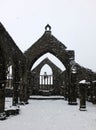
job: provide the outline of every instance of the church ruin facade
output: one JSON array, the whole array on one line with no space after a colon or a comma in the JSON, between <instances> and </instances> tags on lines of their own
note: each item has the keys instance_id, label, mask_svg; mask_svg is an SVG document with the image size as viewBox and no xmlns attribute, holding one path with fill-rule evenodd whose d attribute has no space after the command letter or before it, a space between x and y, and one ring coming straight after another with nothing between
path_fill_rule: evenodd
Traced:
<instances>
[{"instance_id":1,"label":"church ruin facade","mask_svg":"<svg viewBox=\"0 0 96 130\"><path fill-rule=\"evenodd\" d=\"M31 95L48 95L46 96L55 95L60 95L64 96L65 99L68 100L68 104L75 105L77 104L77 97L79 97L79 83L81 80L85 80L91 84L87 85L86 89L87 93L87 99L94 103L96 103L96 88L95 84L96 77L96 73L95 73L89 69L83 67L76 63L75 58L75 54L74 50L67 50L67 47L54 36L52 34L50 25L46 25L44 34L29 48L23 53L17 46L2 24L0 22L0 111L1 115L5 113L6 114L4 106L5 102L5 95L9 97L9 95L13 97L13 105L15 106L18 104L27 104L28 100ZM63 72L60 68L60 66L55 65L51 60L50 58L46 58L37 65L33 70L31 69L36 61L42 56L47 53L49 53L53 55L60 60L65 67L65 69ZM52 74L48 75L46 72L42 75L40 75L40 72L42 68L45 64L49 65L52 70Z\"/></svg>"}]
</instances>

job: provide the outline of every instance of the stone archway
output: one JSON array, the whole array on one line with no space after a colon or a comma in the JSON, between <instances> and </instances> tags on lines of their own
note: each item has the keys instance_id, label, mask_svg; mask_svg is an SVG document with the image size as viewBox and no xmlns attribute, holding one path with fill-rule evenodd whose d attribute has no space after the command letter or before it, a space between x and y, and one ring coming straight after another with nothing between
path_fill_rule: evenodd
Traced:
<instances>
[{"instance_id":1,"label":"stone archway","mask_svg":"<svg viewBox=\"0 0 96 130\"><path fill-rule=\"evenodd\" d=\"M52 70L53 74L52 77L50 74L49 76L50 78L53 77L53 85L52 86L50 85L51 86L47 89L49 90L53 90L52 91L51 93L55 94L59 94L56 92L59 91L58 88L57 81L56 83L58 75L60 75L62 72L63 71L59 68L47 58L46 58L41 62L40 63L40 64L35 67L32 71L31 74L32 72L32 80L31 84L32 86L31 87L33 88L33 94L37 93L38 94L40 87L39 89L40 84L39 86L40 81L40 77L38 76L40 76L40 72L42 67L47 64L48 65L49 65ZM44 75L41 76L43 81L44 78ZM34 93L35 90L37 92ZM51 89L50 87L51 87L53 88ZM43 93L42 90L41 92ZM43 86L44 88L44 85Z\"/></svg>"},{"instance_id":2,"label":"stone archway","mask_svg":"<svg viewBox=\"0 0 96 130\"><path fill-rule=\"evenodd\" d=\"M28 49L26 49L28 50L24 52L26 53L24 53L28 60L27 67L28 70L30 71L30 70L35 62L37 62L35 61L43 55L49 52L50 53L57 57L63 64L68 72L70 70L68 70L70 67L70 61L73 61L74 59L74 51L70 50L67 50L65 45L62 43L56 38L51 34L51 26L50 29L48 24L45 28L45 32L41 38ZM49 28L49 30L46 29Z\"/></svg>"},{"instance_id":3,"label":"stone archway","mask_svg":"<svg viewBox=\"0 0 96 130\"><path fill-rule=\"evenodd\" d=\"M24 53L28 60L28 65L27 63L28 69L29 70L30 70L37 59L40 58L40 57L48 52L52 54L58 58L64 65L67 69L69 67L70 61L70 60L74 60L74 51L68 50L66 50L66 46L62 43L56 38L51 34L51 30L47 30L46 28L50 26L48 24L45 28L45 32L41 38L28 49L26 49L28 50L24 52L26 53Z\"/></svg>"},{"instance_id":4,"label":"stone archway","mask_svg":"<svg viewBox=\"0 0 96 130\"><path fill-rule=\"evenodd\" d=\"M66 46L62 43L56 38L52 35L51 30L50 24L49 26L48 24L45 28L45 32L41 38L28 49L26 49L28 50L24 52L26 53L24 53L28 60L27 67L27 71L28 69L29 73L33 65L36 61L39 58L43 55L49 52L50 53L57 57L63 64L64 65L66 69L66 73L68 78L68 85L67 83L69 98L69 102L71 102L70 104L75 101L71 101L74 99L70 97L72 97L72 91L73 93L72 89L75 89L72 86L73 83L74 85L73 81L71 84L71 70L72 64L70 63L73 63L74 59L74 51L70 50L67 50Z\"/></svg>"}]
</instances>

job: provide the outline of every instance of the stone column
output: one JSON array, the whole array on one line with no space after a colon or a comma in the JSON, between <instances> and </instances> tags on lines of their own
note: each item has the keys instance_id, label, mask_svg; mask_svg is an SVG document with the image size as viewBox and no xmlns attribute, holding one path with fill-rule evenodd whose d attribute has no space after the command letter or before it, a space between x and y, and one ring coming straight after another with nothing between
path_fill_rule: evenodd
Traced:
<instances>
[{"instance_id":1,"label":"stone column","mask_svg":"<svg viewBox=\"0 0 96 130\"><path fill-rule=\"evenodd\" d=\"M6 119L6 115L4 111L5 105L5 83L1 81L0 82L0 120L2 120Z\"/></svg>"},{"instance_id":2,"label":"stone column","mask_svg":"<svg viewBox=\"0 0 96 130\"><path fill-rule=\"evenodd\" d=\"M39 76L41 77L41 87L43 84L43 76Z\"/></svg>"},{"instance_id":3,"label":"stone column","mask_svg":"<svg viewBox=\"0 0 96 130\"><path fill-rule=\"evenodd\" d=\"M76 84L71 84L70 91L69 101L68 104L71 105L77 105L76 90Z\"/></svg>"},{"instance_id":4,"label":"stone column","mask_svg":"<svg viewBox=\"0 0 96 130\"><path fill-rule=\"evenodd\" d=\"M71 105L77 105L77 98L76 85L76 73L71 73L70 78L71 76L70 82L69 93L69 97L68 104Z\"/></svg>"},{"instance_id":5,"label":"stone column","mask_svg":"<svg viewBox=\"0 0 96 130\"><path fill-rule=\"evenodd\" d=\"M19 92L19 86L20 82L15 82L17 81L13 82L13 106L16 106L18 104Z\"/></svg>"},{"instance_id":6,"label":"stone column","mask_svg":"<svg viewBox=\"0 0 96 130\"><path fill-rule=\"evenodd\" d=\"M27 61L23 61L22 64L22 69L21 67L22 70L20 82L20 104L23 105L28 104L29 94L29 90L30 86L29 88L30 84L29 85L30 81L30 78L31 74L28 70L26 64ZM35 81L34 82L35 79L33 74L33 78L32 76L33 80L34 83Z\"/></svg>"},{"instance_id":7,"label":"stone column","mask_svg":"<svg viewBox=\"0 0 96 130\"><path fill-rule=\"evenodd\" d=\"M79 110L82 111L86 111L86 84L82 83L79 83L79 92L80 102L80 106Z\"/></svg>"},{"instance_id":8,"label":"stone column","mask_svg":"<svg viewBox=\"0 0 96 130\"><path fill-rule=\"evenodd\" d=\"M19 100L18 101L19 97L19 93L20 83L20 79L19 66L18 64L15 64L13 70L13 106L16 106L17 105ZM17 66L16 67L16 65L17 65Z\"/></svg>"},{"instance_id":9,"label":"stone column","mask_svg":"<svg viewBox=\"0 0 96 130\"><path fill-rule=\"evenodd\" d=\"M20 104L23 105L28 104L28 100L27 91L27 85L26 81L23 80L21 83L20 88Z\"/></svg>"},{"instance_id":10,"label":"stone column","mask_svg":"<svg viewBox=\"0 0 96 130\"><path fill-rule=\"evenodd\" d=\"M6 53L3 53L1 47L0 49L0 120L2 120L6 119L6 116L4 108L5 110L5 92L6 78L6 67L4 54Z\"/></svg>"},{"instance_id":11,"label":"stone column","mask_svg":"<svg viewBox=\"0 0 96 130\"><path fill-rule=\"evenodd\" d=\"M96 81L93 81L92 84L92 89L93 87L92 92L92 103L95 104L96 104Z\"/></svg>"}]
</instances>

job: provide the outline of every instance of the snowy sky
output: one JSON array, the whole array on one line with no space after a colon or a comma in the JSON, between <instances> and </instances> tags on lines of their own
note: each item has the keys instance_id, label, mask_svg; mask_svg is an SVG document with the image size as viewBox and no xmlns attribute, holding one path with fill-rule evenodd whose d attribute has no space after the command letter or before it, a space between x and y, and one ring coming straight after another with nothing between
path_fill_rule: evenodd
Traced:
<instances>
[{"instance_id":1,"label":"snowy sky","mask_svg":"<svg viewBox=\"0 0 96 130\"><path fill-rule=\"evenodd\" d=\"M56 37L67 46L67 49L70 49L75 50L76 63L77 62L81 65L91 69L96 72L96 0L0 0L0 20L21 50L24 51L30 47L36 40L42 36L45 30L44 28L46 24L50 24L52 28L52 34Z\"/></svg>"}]
</instances>

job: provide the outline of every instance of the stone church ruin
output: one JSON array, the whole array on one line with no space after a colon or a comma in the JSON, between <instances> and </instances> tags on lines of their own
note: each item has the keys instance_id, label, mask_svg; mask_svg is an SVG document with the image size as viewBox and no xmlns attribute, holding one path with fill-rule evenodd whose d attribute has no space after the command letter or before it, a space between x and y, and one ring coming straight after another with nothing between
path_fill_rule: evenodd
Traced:
<instances>
[{"instance_id":1,"label":"stone church ruin","mask_svg":"<svg viewBox=\"0 0 96 130\"><path fill-rule=\"evenodd\" d=\"M50 25L46 25L44 34L29 48L23 53L18 47L12 38L1 23L0 24L0 119L5 119L8 114L8 111L5 111L5 97L13 97L12 106L16 106L19 104L28 104L28 99L29 99L31 95L40 95L45 96L60 95L64 96L64 99L68 101L68 104L72 105L76 105L77 103L77 98L80 98L80 109L82 109L86 108L86 100L96 104L96 73L91 70L81 66L75 61L75 54L74 50L67 50L67 47L54 36L52 34ZM51 60L50 58L46 58L42 61L33 69L31 69L36 61L42 56L48 53L49 53L53 55L61 61L65 68L63 72L60 68L60 66L55 65ZM49 75L45 72L41 76L40 72L42 68L46 64L52 69L52 73L53 74ZM18 113L18 109L16 109L15 114Z\"/></svg>"}]
</instances>

